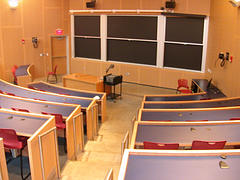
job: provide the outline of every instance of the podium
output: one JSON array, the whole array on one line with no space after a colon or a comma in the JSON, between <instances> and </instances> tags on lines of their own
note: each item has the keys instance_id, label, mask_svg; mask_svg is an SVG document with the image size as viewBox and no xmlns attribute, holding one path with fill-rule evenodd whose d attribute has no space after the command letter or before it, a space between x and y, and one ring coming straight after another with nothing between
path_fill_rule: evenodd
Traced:
<instances>
[{"instance_id":1,"label":"podium","mask_svg":"<svg viewBox=\"0 0 240 180\"><path fill-rule=\"evenodd\" d=\"M104 93L105 91L107 86L111 87L111 93L108 94L108 97L113 100L114 99L118 98L117 97L122 95L122 77L124 76L120 75L116 75L108 74L104 76L103 80L104 88ZM116 85L120 85L120 92L118 93L116 93ZM113 86L113 91L112 89Z\"/></svg>"}]
</instances>

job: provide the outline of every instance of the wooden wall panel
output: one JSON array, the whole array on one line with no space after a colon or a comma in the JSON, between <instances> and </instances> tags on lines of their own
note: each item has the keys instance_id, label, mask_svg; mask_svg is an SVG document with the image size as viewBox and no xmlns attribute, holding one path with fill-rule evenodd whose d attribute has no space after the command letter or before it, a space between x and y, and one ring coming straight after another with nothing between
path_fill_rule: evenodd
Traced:
<instances>
[{"instance_id":1,"label":"wooden wall panel","mask_svg":"<svg viewBox=\"0 0 240 180\"><path fill-rule=\"evenodd\" d=\"M209 37L208 43L208 47L207 66L212 70L212 74L208 73L208 76L213 78L213 82L228 96L240 96L240 83L236 80L240 75L239 69L240 65L239 60L240 60L239 53L240 47L238 44L240 43L239 36L240 27L239 26L239 20L240 16L239 12L239 8L233 7L228 1L220 0L211 0L210 20ZM233 63L226 62L226 64L224 67L220 67L220 62L217 58L220 51L225 53L228 52L233 56Z\"/></svg>"},{"instance_id":2,"label":"wooden wall panel","mask_svg":"<svg viewBox=\"0 0 240 180\"><path fill-rule=\"evenodd\" d=\"M85 71L87 74L99 76L101 75L101 66L102 62L96 61L91 61L91 60L87 62L85 67Z\"/></svg>"},{"instance_id":3,"label":"wooden wall panel","mask_svg":"<svg viewBox=\"0 0 240 180\"><path fill-rule=\"evenodd\" d=\"M210 10L210 1L208 0L201 0L200 4L199 1L200 0L188 0L188 4L187 9L188 13L195 13L200 14L204 13L205 14L209 14Z\"/></svg>"},{"instance_id":4,"label":"wooden wall panel","mask_svg":"<svg viewBox=\"0 0 240 180\"><path fill-rule=\"evenodd\" d=\"M158 10L162 7L165 7L165 1L163 0L151 0L151 2L148 0L141 0L140 3L141 8L139 9L147 9L145 10L153 9Z\"/></svg>"},{"instance_id":5,"label":"wooden wall panel","mask_svg":"<svg viewBox=\"0 0 240 180\"><path fill-rule=\"evenodd\" d=\"M58 28L61 28L63 23L62 22L61 16L61 12L59 8L46 8L44 14L45 12L45 25L44 25L46 30L45 31L45 35L48 36L51 34L55 34L55 30Z\"/></svg>"},{"instance_id":6,"label":"wooden wall panel","mask_svg":"<svg viewBox=\"0 0 240 180\"><path fill-rule=\"evenodd\" d=\"M85 8L85 4L83 7L83 0L69 0L69 8L74 10L75 9L84 9Z\"/></svg>"},{"instance_id":7,"label":"wooden wall panel","mask_svg":"<svg viewBox=\"0 0 240 180\"><path fill-rule=\"evenodd\" d=\"M98 76L105 76L105 71L110 64L114 64L115 67L108 72L117 75L123 75L123 81L137 83L163 87L173 88L177 88L177 80L180 78L186 78L189 82L189 87L191 84L191 80L196 79L205 78L205 73L197 73L188 71L168 69L151 67L144 66L140 65L136 65L120 63L106 62L102 62L91 60L77 58L73 58L71 63L72 65L72 69L71 73L83 73Z\"/></svg>"},{"instance_id":8,"label":"wooden wall panel","mask_svg":"<svg viewBox=\"0 0 240 180\"><path fill-rule=\"evenodd\" d=\"M137 65L123 64L121 64L121 69L119 73L123 75L123 81L132 82L139 83L139 69Z\"/></svg>"},{"instance_id":9,"label":"wooden wall panel","mask_svg":"<svg viewBox=\"0 0 240 180\"><path fill-rule=\"evenodd\" d=\"M7 74L9 78L7 79L12 80L12 78L11 69L14 64L19 65L23 64L24 62L23 45L21 44L22 32L22 28L2 28L4 47L3 45L4 57L6 74Z\"/></svg>"},{"instance_id":10,"label":"wooden wall panel","mask_svg":"<svg viewBox=\"0 0 240 180\"><path fill-rule=\"evenodd\" d=\"M121 0L113 0L115 1L111 0L101 0L100 3L101 1L101 5L98 4L98 2L97 2L97 6L100 6L101 9L120 9L121 5Z\"/></svg>"},{"instance_id":11,"label":"wooden wall panel","mask_svg":"<svg viewBox=\"0 0 240 180\"><path fill-rule=\"evenodd\" d=\"M50 0L44 0L45 7L53 7L54 8L59 7L60 9L62 1L63 0L57 0L59 1L54 0L48 1Z\"/></svg>"},{"instance_id":12,"label":"wooden wall panel","mask_svg":"<svg viewBox=\"0 0 240 180\"><path fill-rule=\"evenodd\" d=\"M80 59L76 59L72 60L70 64L71 64L70 69L71 69L71 73L79 73L77 72L85 73L84 66L85 68L85 61L84 60L79 58Z\"/></svg>"},{"instance_id":13,"label":"wooden wall panel","mask_svg":"<svg viewBox=\"0 0 240 180\"><path fill-rule=\"evenodd\" d=\"M142 84L146 84L146 81L148 85L158 86L160 76L159 78L159 72L158 68L148 67L141 67L139 72L139 83Z\"/></svg>"},{"instance_id":14,"label":"wooden wall panel","mask_svg":"<svg viewBox=\"0 0 240 180\"><path fill-rule=\"evenodd\" d=\"M24 33L23 38L28 38L31 40L30 38L33 37L38 37L42 35L43 31L43 18L42 20L43 14L42 10L43 6L43 5L40 0L39 3L37 3L33 1L22 1L23 9L23 23ZM29 18L30 17L32 18Z\"/></svg>"},{"instance_id":15,"label":"wooden wall panel","mask_svg":"<svg viewBox=\"0 0 240 180\"><path fill-rule=\"evenodd\" d=\"M121 0L121 9L140 9L140 0L131 0L133 1L125 0Z\"/></svg>"}]
</instances>

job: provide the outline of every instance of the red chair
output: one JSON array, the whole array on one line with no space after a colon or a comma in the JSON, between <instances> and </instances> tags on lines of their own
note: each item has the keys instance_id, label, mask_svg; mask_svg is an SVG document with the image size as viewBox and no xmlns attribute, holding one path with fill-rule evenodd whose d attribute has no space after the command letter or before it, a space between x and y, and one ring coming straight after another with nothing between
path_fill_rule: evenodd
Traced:
<instances>
[{"instance_id":1,"label":"red chair","mask_svg":"<svg viewBox=\"0 0 240 180\"><path fill-rule=\"evenodd\" d=\"M196 140L192 142L192 150L202 150L217 149L223 149L226 143L226 141L200 141Z\"/></svg>"},{"instance_id":2,"label":"red chair","mask_svg":"<svg viewBox=\"0 0 240 180\"><path fill-rule=\"evenodd\" d=\"M33 98L35 100L46 101L46 100L41 99Z\"/></svg>"},{"instance_id":3,"label":"red chair","mask_svg":"<svg viewBox=\"0 0 240 180\"><path fill-rule=\"evenodd\" d=\"M240 117L233 117L235 118L231 118L228 120L240 120Z\"/></svg>"},{"instance_id":4,"label":"red chair","mask_svg":"<svg viewBox=\"0 0 240 180\"><path fill-rule=\"evenodd\" d=\"M15 111L28 112L30 111L26 109L16 108L12 108L14 107L10 108Z\"/></svg>"},{"instance_id":5,"label":"red chair","mask_svg":"<svg viewBox=\"0 0 240 180\"><path fill-rule=\"evenodd\" d=\"M206 121L210 121L208 120L185 120L185 122L198 122L199 121L203 122Z\"/></svg>"},{"instance_id":6,"label":"red chair","mask_svg":"<svg viewBox=\"0 0 240 180\"><path fill-rule=\"evenodd\" d=\"M15 94L7 92L4 92L4 94L13 96L17 96Z\"/></svg>"},{"instance_id":7,"label":"red chair","mask_svg":"<svg viewBox=\"0 0 240 180\"><path fill-rule=\"evenodd\" d=\"M64 120L61 114L49 113L43 112L41 113L47 115L51 115L55 116L55 120L57 129L63 129L64 131L64 139L65 141L64 144L65 142L64 147L65 152L67 152L66 145L66 123L65 125Z\"/></svg>"},{"instance_id":8,"label":"red chair","mask_svg":"<svg viewBox=\"0 0 240 180\"><path fill-rule=\"evenodd\" d=\"M49 77L51 76L55 78L55 83L57 83L57 73L56 75L57 68L57 64L54 68L54 71L50 72L48 72L47 78L47 82L49 82Z\"/></svg>"},{"instance_id":9,"label":"red chair","mask_svg":"<svg viewBox=\"0 0 240 180\"><path fill-rule=\"evenodd\" d=\"M18 68L17 64L16 66L15 64L12 68L12 71L11 69L14 79L14 84L17 85L17 80L16 71Z\"/></svg>"},{"instance_id":10,"label":"red chair","mask_svg":"<svg viewBox=\"0 0 240 180\"><path fill-rule=\"evenodd\" d=\"M178 150L179 148L179 144L177 143L157 143L146 141L143 142L144 146L144 149L151 149L166 150Z\"/></svg>"},{"instance_id":11,"label":"red chair","mask_svg":"<svg viewBox=\"0 0 240 180\"><path fill-rule=\"evenodd\" d=\"M178 82L177 93L192 93L192 92L189 88L188 84L188 80L184 79L179 79Z\"/></svg>"},{"instance_id":12,"label":"red chair","mask_svg":"<svg viewBox=\"0 0 240 180\"><path fill-rule=\"evenodd\" d=\"M15 149L20 150L20 164L21 174L22 180L26 179L30 174L29 172L26 176L27 177L23 177L23 167L22 156L22 152L24 148L27 144L27 137L17 136L16 131L12 129L0 129L0 137L4 138L3 139L3 143L5 148L10 149ZM6 163L8 163L13 159L11 159Z\"/></svg>"},{"instance_id":13,"label":"red chair","mask_svg":"<svg viewBox=\"0 0 240 180\"><path fill-rule=\"evenodd\" d=\"M28 85L28 88L31 89L36 90L36 88L32 87L34 86Z\"/></svg>"}]
</instances>

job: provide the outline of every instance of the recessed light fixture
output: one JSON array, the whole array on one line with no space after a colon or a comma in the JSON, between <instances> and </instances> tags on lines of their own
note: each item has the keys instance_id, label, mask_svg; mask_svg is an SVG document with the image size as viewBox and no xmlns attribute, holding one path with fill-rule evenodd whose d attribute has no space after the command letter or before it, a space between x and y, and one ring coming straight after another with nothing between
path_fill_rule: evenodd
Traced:
<instances>
[{"instance_id":1,"label":"recessed light fixture","mask_svg":"<svg viewBox=\"0 0 240 180\"><path fill-rule=\"evenodd\" d=\"M9 3L10 8L14 9L18 6L19 0L8 0L8 5Z\"/></svg>"}]
</instances>

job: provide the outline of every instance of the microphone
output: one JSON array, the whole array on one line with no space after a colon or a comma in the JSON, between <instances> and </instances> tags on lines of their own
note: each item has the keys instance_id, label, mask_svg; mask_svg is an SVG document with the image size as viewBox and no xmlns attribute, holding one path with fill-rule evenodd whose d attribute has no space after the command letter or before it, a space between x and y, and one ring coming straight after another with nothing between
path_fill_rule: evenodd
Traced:
<instances>
[{"instance_id":1,"label":"microphone","mask_svg":"<svg viewBox=\"0 0 240 180\"><path fill-rule=\"evenodd\" d=\"M114 64L112 64L107 68L106 73L106 75L109 71L109 70L114 68Z\"/></svg>"}]
</instances>

